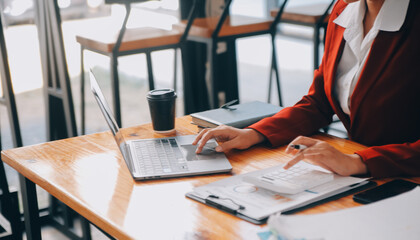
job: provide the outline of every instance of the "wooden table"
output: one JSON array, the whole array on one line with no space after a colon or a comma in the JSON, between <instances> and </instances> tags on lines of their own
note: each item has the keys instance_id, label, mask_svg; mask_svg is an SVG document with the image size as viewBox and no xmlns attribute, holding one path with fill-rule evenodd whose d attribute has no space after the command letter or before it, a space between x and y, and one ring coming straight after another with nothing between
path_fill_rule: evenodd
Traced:
<instances>
[{"instance_id":1,"label":"wooden table","mask_svg":"<svg viewBox=\"0 0 420 240\"><path fill-rule=\"evenodd\" d=\"M21 178L24 194L25 217L29 239L38 239L39 229L36 200L34 200L35 184L41 187L109 234L118 239L182 239L186 238L197 239L257 239L256 233L261 230L261 226L255 225L210 207L186 198L184 194L196 187L234 175L268 167L288 160L291 156L284 153L284 147L272 149L262 145L256 146L246 151L232 151L227 155L233 167L232 173L149 181L134 181L131 176L111 135L110 131L3 151L2 160L22 174ZM304 214L331 211L359 205L350 196L301 212ZM327 141L345 153L351 153L365 147L360 144L326 135L318 135L314 137ZM163 136L153 132L151 124L124 129L124 135L128 138L150 138ZM176 119L176 135L196 134L197 128L190 124L192 118L188 116Z\"/></svg>"}]
</instances>

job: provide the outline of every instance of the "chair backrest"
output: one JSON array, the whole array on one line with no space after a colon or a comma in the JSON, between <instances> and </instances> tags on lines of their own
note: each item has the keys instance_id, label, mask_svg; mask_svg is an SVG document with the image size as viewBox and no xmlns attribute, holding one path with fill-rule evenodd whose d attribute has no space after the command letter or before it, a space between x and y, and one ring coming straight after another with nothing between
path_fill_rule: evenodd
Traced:
<instances>
[{"instance_id":1,"label":"chair backrest","mask_svg":"<svg viewBox=\"0 0 420 240\"><path fill-rule=\"evenodd\" d=\"M77 136L77 129L71 88L64 46L61 22L60 12L57 1L35 1L35 5L37 9L35 18L38 30L42 67L44 81L47 121L47 140L54 140Z\"/></svg>"},{"instance_id":2,"label":"chair backrest","mask_svg":"<svg viewBox=\"0 0 420 240\"><path fill-rule=\"evenodd\" d=\"M131 12L131 3L145 2L151 0L106 0L105 3L115 3L124 4L126 9L126 14L115 44L113 50L114 54L115 53L119 52L120 47L122 43L124 35L126 30L126 26ZM185 42L188 36L189 31L197 13L197 1L200 1L198 0L194 0L190 11L189 14L186 27L180 39L180 44Z\"/></svg>"},{"instance_id":3,"label":"chair backrest","mask_svg":"<svg viewBox=\"0 0 420 240\"><path fill-rule=\"evenodd\" d=\"M2 17L0 15L0 75L3 94L0 99L0 104L5 105L8 113L9 120L12 136L13 147L22 147L22 140L14 93L11 81L10 71L6 46L2 21ZM20 225L18 221L20 220L17 196L17 192L10 192L4 165L4 164L1 160L0 165L0 185L2 205L1 203L2 212L8 219L10 223L12 232L11 233L10 239L21 239ZM2 149L1 134L0 136L0 152Z\"/></svg>"},{"instance_id":4,"label":"chair backrest","mask_svg":"<svg viewBox=\"0 0 420 240\"><path fill-rule=\"evenodd\" d=\"M288 0L283 0L282 4L281 4L278 12L275 17L271 26L271 30L274 35L275 33L277 28L277 24L280 22L281 18L281 17L283 14L285 8L288 2Z\"/></svg>"},{"instance_id":5,"label":"chair backrest","mask_svg":"<svg viewBox=\"0 0 420 240\"><path fill-rule=\"evenodd\" d=\"M232 0L228 0L225 5L225 7L222 13L222 14L219 19L218 24L217 24L215 29L212 35L213 38L216 38L218 36L221 29L226 19L229 14L231 3L232 5Z\"/></svg>"},{"instance_id":6,"label":"chair backrest","mask_svg":"<svg viewBox=\"0 0 420 240\"><path fill-rule=\"evenodd\" d=\"M17 111L15 98L13 89L11 81L10 71L6 46L3 27L2 23L2 19L0 16L0 56L1 54L0 61L0 75L2 87L3 95L0 99L0 104L4 104L7 109L12 135L13 147L22 147L22 141L20 128Z\"/></svg>"},{"instance_id":7,"label":"chair backrest","mask_svg":"<svg viewBox=\"0 0 420 240\"><path fill-rule=\"evenodd\" d=\"M186 40L188 36L190 30L195 18L196 18L198 10L197 11L198 1L200 0L194 0L193 3L193 4L190 10L189 15L187 19L187 24L183 34L182 35L181 40L180 38L180 43L184 43Z\"/></svg>"}]
</instances>

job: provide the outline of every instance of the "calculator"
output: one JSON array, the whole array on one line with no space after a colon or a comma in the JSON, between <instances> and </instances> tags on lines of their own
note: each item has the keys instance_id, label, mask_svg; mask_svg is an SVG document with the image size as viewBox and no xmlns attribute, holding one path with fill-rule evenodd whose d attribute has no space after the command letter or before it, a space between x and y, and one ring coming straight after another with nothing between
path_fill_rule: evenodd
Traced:
<instances>
[{"instance_id":1,"label":"calculator","mask_svg":"<svg viewBox=\"0 0 420 240\"><path fill-rule=\"evenodd\" d=\"M334 179L334 174L318 170L313 167L309 164L297 164L293 166L287 170L283 168L284 164L283 164L273 168L269 172L265 172L259 175L252 175L244 176L243 181L250 183L256 186L276 192L280 193L289 194L296 194L301 192L331 181Z\"/></svg>"}]
</instances>

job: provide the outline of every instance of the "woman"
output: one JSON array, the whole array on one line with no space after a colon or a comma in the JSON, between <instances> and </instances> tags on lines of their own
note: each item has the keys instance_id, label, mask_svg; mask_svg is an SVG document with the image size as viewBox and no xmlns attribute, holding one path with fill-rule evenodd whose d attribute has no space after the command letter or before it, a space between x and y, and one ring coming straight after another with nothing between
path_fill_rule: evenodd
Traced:
<instances>
[{"instance_id":1,"label":"woman","mask_svg":"<svg viewBox=\"0 0 420 240\"><path fill-rule=\"evenodd\" d=\"M369 174L374 177L387 177L403 175L410 176L420 176L420 15L420 1L412 0L339 0L332 11L327 31L324 56L320 68L314 72L314 80L307 94L295 106L284 109L272 117L264 119L246 129L237 129L225 126L203 131L199 134L193 144L198 144L197 153L201 151L205 143L211 138L216 138L223 142L215 151L228 151L232 149L245 149L262 142L267 142L274 147L288 143L305 145L309 148L297 152L288 147L286 152L296 154L284 167L288 168L302 160L321 166L340 175ZM307 137L323 127L331 123L333 114L337 114L347 130L350 139L371 147L348 155L340 152L325 142Z\"/></svg>"}]
</instances>

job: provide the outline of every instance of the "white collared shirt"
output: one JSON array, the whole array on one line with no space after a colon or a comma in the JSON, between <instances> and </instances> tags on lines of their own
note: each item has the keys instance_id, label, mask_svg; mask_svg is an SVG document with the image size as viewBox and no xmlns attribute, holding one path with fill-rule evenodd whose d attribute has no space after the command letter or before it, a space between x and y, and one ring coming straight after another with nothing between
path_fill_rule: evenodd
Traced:
<instances>
[{"instance_id":1,"label":"white collared shirt","mask_svg":"<svg viewBox=\"0 0 420 240\"><path fill-rule=\"evenodd\" d=\"M366 0L361 0L354 3L350 3L334 21L335 24L339 25L345 29L343 36L345 43L344 49L339 63L337 67L336 81L334 93L344 113L350 115L350 99L370 51L371 46L379 31L385 31L392 32L399 31L404 22L410 0L385 0L380 11L377 16L373 25L369 32L363 37L364 33L363 22L366 10Z\"/></svg>"}]
</instances>

